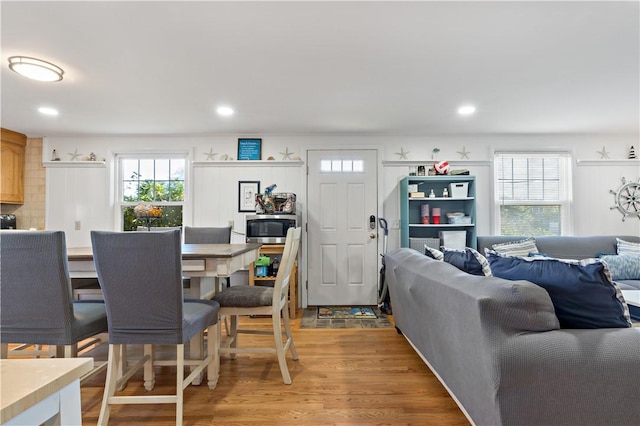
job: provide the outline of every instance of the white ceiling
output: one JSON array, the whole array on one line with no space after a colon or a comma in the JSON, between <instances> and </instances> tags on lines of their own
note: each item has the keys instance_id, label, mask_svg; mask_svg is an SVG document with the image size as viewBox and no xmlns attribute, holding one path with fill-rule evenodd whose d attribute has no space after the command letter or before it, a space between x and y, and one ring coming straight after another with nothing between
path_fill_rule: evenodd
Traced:
<instances>
[{"instance_id":1,"label":"white ceiling","mask_svg":"<svg viewBox=\"0 0 640 426\"><path fill-rule=\"evenodd\" d=\"M640 13L638 1L612 2L460 2L452 1L384 2L213 2L21 2L1 1L1 111L2 127L37 136L132 134L358 134L419 135L494 133L640 133ZM55 63L65 69L65 80L55 83L32 82L7 69L7 58L14 55L32 56ZM454 112L463 101L477 104L478 114L463 119ZM232 118L220 118L213 111L224 103L237 110ZM38 115L38 106L53 106L61 112L56 118Z\"/></svg>"}]
</instances>

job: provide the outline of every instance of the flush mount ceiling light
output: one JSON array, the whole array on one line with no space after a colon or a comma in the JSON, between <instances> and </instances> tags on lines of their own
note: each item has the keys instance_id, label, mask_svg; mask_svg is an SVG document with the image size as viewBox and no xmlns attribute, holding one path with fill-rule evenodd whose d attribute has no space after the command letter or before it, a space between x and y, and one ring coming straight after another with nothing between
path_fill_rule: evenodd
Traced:
<instances>
[{"instance_id":1,"label":"flush mount ceiling light","mask_svg":"<svg viewBox=\"0 0 640 426\"><path fill-rule=\"evenodd\" d=\"M45 61L34 58L19 56L13 56L8 59L10 69L30 79L47 82L54 82L62 80L64 72L60 67Z\"/></svg>"},{"instance_id":2,"label":"flush mount ceiling light","mask_svg":"<svg viewBox=\"0 0 640 426\"><path fill-rule=\"evenodd\" d=\"M39 107L38 110L41 114L51 116L55 116L59 115L58 109L57 111L56 109L49 107Z\"/></svg>"},{"instance_id":3,"label":"flush mount ceiling light","mask_svg":"<svg viewBox=\"0 0 640 426\"><path fill-rule=\"evenodd\" d=\"M226 106L220 106L222 107L218 107L216 111L218 115L223 116L230 116L234 114L234 110L230 107Z\"/></svg>"},{"instance_id":4,"label":"flush mount ceiling light","mask_svg":"<svg viewBox=\"0 0 640 426\"><path fill-rule=\"evenodd\" d=\"M467 104L469 105L463 105L459 107L457 111L459 115L467 116L475 114L477 108L473 105Z\"/></svg>"}]
</instances>

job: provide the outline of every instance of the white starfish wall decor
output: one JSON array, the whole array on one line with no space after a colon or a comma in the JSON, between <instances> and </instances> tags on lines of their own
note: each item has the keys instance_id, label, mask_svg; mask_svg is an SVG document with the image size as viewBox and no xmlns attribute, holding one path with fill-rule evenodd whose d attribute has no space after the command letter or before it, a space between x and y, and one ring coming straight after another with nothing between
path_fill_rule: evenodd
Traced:
<instances>
[{"instance_id":1,"label":"white starfish wall decor","mask_svg":"<svg viewBox=\"0 0 640 426\"><path fill-rule=\"evenodd\" d=\"M397 152L394 154L398 155L400 160L406 160L408 159L407 154L409 154L409 151L405 152L403 148L402 149L401 147L400 152Z\"/></svg>"},{"instance_id":2,"label":"white starfish wall decor","mask_svg":"<svg viewBox=\"0 0 640 426\"><path fill-rule=\"evenodd\" d=\"M609 159L609 152L607 152L605 147L603 146L602 150L601 151L597 151L598 154L600 154L600 159Z\"/></svg>"},{"instance_id":3,"label":"white starfish wall decor","mask_svg":"<svg viewBox=\"0 0 640 426\"><path fill-rule=\"evenodd\" d=\"M75 161L79 158L77 157L81 157L83 155L80 153L78 153L78 150L77 147L73 153L68 153L68 154L70 157L70 161Z\"/></svg>"},{"instance_id":4,"label":"white starfish wall decor","mask_svg":"<svg viewBox=\"0 0 640 426\"><path fill-rule=\"evenodd\" d=\"M468 151L466 151L466 147L464 146L463 146L461 151L457 151L457 152L460 156L460 159L469 159L469 156L470 152Z\"/></svg>"},{"instance_id":5,"label":"white starfish wall decor","mask_svg":"<svg viewBox=\"0 0 640 426\"><path fill-rule=\"evenodd\" d=\"M214 160L215 155L217 155L218 154L213 152L213 148L211 148L209 152L204 154L206 158L206 160Z\"/></svg>"},{"instance_id":6,"label":"white starfish wall decor","mask_svg":"<svg viewBox=\"0 0 640 426\"><path fill-rule=\"evenodd\" d=\"M295 154L293 153L295 152L289 152L288 147L286 147L285 150L285 152L280 152L280 153L282 156L282 160L291 160L291 155Z\"/></svg>"}]
</instances>

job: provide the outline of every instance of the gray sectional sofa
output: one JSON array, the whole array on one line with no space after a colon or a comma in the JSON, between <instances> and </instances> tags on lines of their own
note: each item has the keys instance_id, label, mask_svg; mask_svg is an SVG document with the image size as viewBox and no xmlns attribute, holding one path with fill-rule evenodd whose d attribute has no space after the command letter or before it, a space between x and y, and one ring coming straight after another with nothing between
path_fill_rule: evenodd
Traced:
<instances>
[{"instance_id":1,"label":"gray sectional sofa","mask_svg":"<svg viewBox=\"0 0 640 426\"><path fill-rule=\"evenodd\" d=\"M541 287L526 281L510 281L495 277L470 275L445 262L434 260L410 248L400 248L386 254L386 273L396 326L443 384L472 423L478 425L515 425L519 426L586 425L632 426L640 423L640 328L561 329L548 293ZM595 241L563 236L581 247L560 252L559 240L539 245L540 251L547 250L550 255L574 256L596 246ZM498 240L502 237L479 237L479 248ZM603 247L605 253L615 247Z\"/></svg>"}]
</instances>

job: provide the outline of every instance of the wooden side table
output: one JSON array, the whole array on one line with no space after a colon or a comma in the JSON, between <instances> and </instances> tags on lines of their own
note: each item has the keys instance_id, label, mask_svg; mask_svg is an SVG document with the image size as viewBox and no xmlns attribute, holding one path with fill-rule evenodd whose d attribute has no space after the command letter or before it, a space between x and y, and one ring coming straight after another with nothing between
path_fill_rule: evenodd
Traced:
<instances>
[{"instance_id":1,"label":"wooden side table","mask_svg":"<svg viewBox=\"0 0 640 426\"><path fill-rule=\"evenodd\" d=\"M297 288L298 284L297 277L298 273L297 266L297 258L294 263L290 278L289 289L289 315L292 319L296 318L296 313L298 305L297 300ZM284 244L263 244L260 249L259 255L282 255L284 248ZM253 262L249 269L249 285L253 285L257 282L265 281L269 282L275 281L276 276L256 277L255 274L255 268Z\"/></svg>"}]
</instances>

